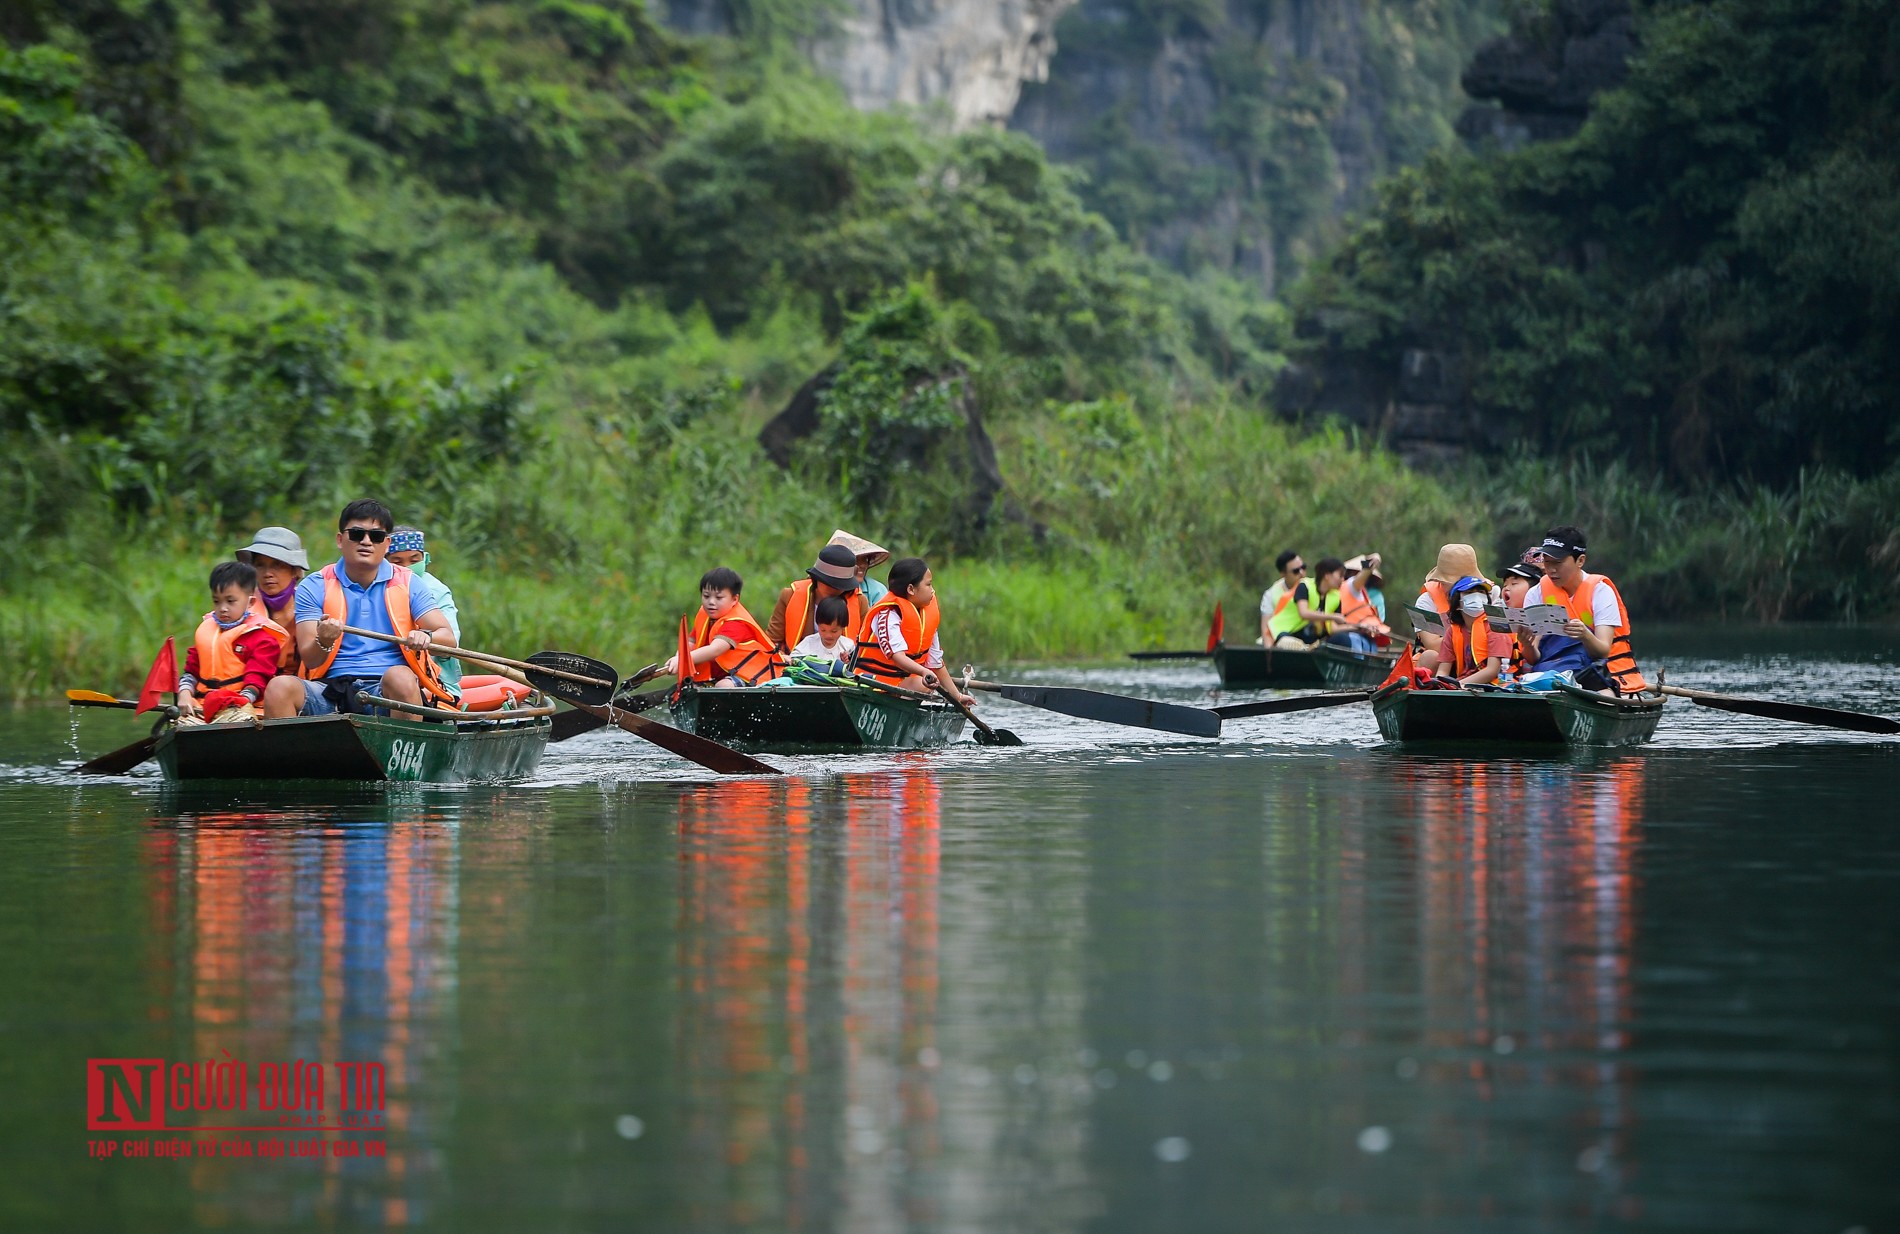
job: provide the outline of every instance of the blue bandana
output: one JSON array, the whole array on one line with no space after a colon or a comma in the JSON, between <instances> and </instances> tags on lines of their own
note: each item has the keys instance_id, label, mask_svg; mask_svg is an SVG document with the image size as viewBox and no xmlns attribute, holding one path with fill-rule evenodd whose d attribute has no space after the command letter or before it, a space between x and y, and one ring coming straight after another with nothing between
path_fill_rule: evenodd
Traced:
<instances>
[{"instance_id":1,"label":"blue bandana","mask_svg":"<svg viewBox=\"0 0 1900 1234\"><path fill-rule=\"evenodd\" d=\"M424 534L418 531L410 532L396 532L390 539L388 551L394 552L415 551L424 551L425 546Z\"/></svg>"}]
</instances>

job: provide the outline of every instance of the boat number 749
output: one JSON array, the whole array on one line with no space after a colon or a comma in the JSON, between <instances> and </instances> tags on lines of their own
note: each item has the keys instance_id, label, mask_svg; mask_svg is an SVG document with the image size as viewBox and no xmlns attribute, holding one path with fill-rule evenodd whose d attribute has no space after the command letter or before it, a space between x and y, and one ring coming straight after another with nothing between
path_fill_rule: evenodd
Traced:
<instances>
[{"instance_id":1,"label":"boat number 749","mask_svg":"<svg viewBox=\"0 0 1900 1234\"><path fill-rule=\"evenodd\" d=\"M424 755L424 745L420 742L397 739L392 741L390 758L385 774L391 779L419 779L422 774Z\"/></svg>"}]
</instances>

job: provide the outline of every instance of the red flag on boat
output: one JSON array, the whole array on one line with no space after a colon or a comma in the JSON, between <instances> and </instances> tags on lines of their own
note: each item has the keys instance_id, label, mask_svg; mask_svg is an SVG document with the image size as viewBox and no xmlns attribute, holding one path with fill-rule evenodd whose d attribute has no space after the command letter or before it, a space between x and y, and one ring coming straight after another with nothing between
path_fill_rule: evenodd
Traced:
<instances>
[{"instance_id":1,"label":"red flag on boat","mask_svg":"<svg viewBox=\"0 0 1900 1234\"><path fill-rule=\"evenodd\" d=\"M1380 688L1390 685L1394 682L1402 680L1410 680L1414 673L1414 664L1412 647L1408 644L1389 674L1380 684Z\"/></svg>"},{"instance_id":2,"label":"red flag on boat","mask_svg":"<svg viewBox=\"0 0 1900 1234\"><path fill-rule=\"evenodd\" d=\"M176 693L179 678L174 639L168 636L152 665L139 695L135 715L162 706L160 695L166 693Z\"/></svg>"},{"instance_id":3,"label":"red flag on boat","mask_svg":"<svg viewBox=\"0 0 1900 1234\"><path fill-rule=\"evenodd\" d=\"M683 615L679 623L676 666L677 686L681 688L691 679L693 670L691 658L691 645L687 620Z\"/></svg>"},{"instance_id":4,"label":"red flag on boat","mask_svg":"<svg viewBox=\"0 0 1900 1234\"><path fill-rule=\"evenodd\" d=\"M1224 635L1224 618L1221 603L1217 601L1212 618L1206 650L1210 655L1221 645Z\"/></svg>"}]
</instances>

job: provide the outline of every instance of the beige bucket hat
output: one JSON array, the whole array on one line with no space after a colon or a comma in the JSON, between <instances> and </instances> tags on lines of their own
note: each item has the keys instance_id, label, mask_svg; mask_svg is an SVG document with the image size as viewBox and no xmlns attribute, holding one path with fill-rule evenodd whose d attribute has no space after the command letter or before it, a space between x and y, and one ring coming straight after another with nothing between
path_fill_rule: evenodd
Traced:
<instances>
[{"instance_id":1,"label":"beige bucket hat","mask_svg":"<svg viewBox=\"0 0 1900 1234\"><path fill-rule=\"evenodd\" d=\"M849 549L862 562L866 569L874 568L890 559L892 553L874 543L840 529L834 532L827 545L839 545Z\"/></svg>"},{"instance_id":2,"label":"beige bucket hat","mask_svg":"<svg viewBox=\"0 0 1900 1234\"><path fill-rule=\"evenodd\" d=\"M1470 544L1452 543L1441 546L1436 564L1426 577L1427 582L1436 581L1448 587L1453 586L1463 577L1475 577L1484 579L1488 586L1491 581L1484 576L1479 568L1475 549Z\"/></svg>"}]
</instances>

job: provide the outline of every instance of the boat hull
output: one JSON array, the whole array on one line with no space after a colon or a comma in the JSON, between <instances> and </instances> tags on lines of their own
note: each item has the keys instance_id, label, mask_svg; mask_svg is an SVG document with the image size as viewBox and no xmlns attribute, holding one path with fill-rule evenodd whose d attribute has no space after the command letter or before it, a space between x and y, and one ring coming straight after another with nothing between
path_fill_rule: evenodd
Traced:
<instances>
[{"instance_id":1,"label":"boat hull","mask_svg":"<svg viewBox=\"0 0 1900 1234\"><path fill-rule=\"evenodd\" d=\"M547 718L486 720L472 723L437 723L355 715L333 715L272 720L259 724L209 724L173 728L160 739L153 755L169 780L271 780L403 781L446 785L509 780L532 774L544 753L552 724Z\"/></svg>"},{"instance_id":2,"label":"boat hull","mask_svg":"<svg viewBox=\"0 0 1900 1234\"><path fill-rule=\"evenodd\" d=\"M1399 657L1397 653L1362 652L1328 643L1318 645L1312 653L1326 685L1336 689L1379 685L1389 676Z\"/></svg>"},{"instance_id":3,"label":"boat hull","mask_svg":"<svg viewBox=\"0 0 1900 1234\"><path fill-rule=\"evenodd\" d=\"M851 749L925 750L942 748L960 738L966 722L962 714L941 701L853 684L830 686L792 686L746 689L690 689L670 706L670 719L681 729L744 751L793 753Z\"/></svg>"},{"instance_id":4,"label":"boat hull","mask_svg":"<svg viewBox=\"0 0 1900 1234\"><path fill-rule=\"evenodd\" d=\"M1653 737L1663 711L1661 698L1617 699L1563 686L1549 692L1527 693L1405 689L1397 686L1374 694L1371 705L1383 739L1395 742L1472 741L1595 746L1623 746L1645 743Z\"/></svg>"},{"instance_id":5,"label":"boat hull","mask_svg":"<svg viewBox=\"0 0 1900 1234\"><path fill-rule=\"evenodd\" d=\"M1223 644L1214 651L1213 662L1223 686L1229 688L1286 688L1319 687L1327 684L1315 652L1305 648L1293 650L1255 646L1235 646Z\"/></svg>"}]
</instances>

